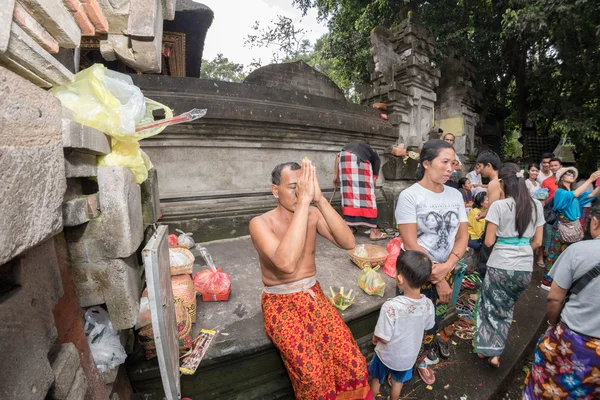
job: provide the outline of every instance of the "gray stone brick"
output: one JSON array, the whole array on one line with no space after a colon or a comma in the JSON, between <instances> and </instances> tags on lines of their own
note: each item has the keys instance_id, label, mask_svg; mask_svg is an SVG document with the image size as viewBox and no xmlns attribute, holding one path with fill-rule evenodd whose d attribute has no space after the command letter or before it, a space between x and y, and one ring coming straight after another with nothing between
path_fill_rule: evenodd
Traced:
<instances>
[{"instance_id":1,"label":"gray stone brick","mask_svg":"<svg viewBox=\"0 0 600 400\"><path fill-rule=\"evenodd\" d=\"M135 325L139 308L139 303L141 284L140 270L137 264L137 258L135 254L125 259L102 260L88 263L81 263L73 265L73 279L80 306L85 307L101 304L106 304L113 326L116 330L129 329Z\"/></svg>"},{"instance_id":2,"label":"gray stone brick","mask_svg":"<svg viewBox=\"0 0 600 400\"><path fill-rule=\"evenodd\" d=\"M60 400L66 399L68 395L76 376L77 371L81 368L79 355L74 343L67 343L65 344L58 344L53 346L48 356L54 373L55 379L54 383L49 392L49 398Z\"/></svg>"},{"instance_id":3,"label":"gray stone brick","mask_svg":"<svg viewBox=\"0 0 600 400\"><path fill-rule=\"evenodd\" d=\"M140 185L141 191L142 204L143 222L145 226L150 225L158 221L161 213L159 192L158 179L158 175L156 169L154 168L148 171L148 178Z\"/></svg>"},{"instance_id":4,"label":"gray stone brick","mask_svg":"<svg viewBox=\"0 0 600 400\"><path fill-rule=\"evenodd\" d=\"M97 218L100 214L100 208L98 195L97 193L92 195L79 197L65 202L63 205L63 225L66 227L70 227L80 225L89 221L94 218Z\"/></svg>"},{"instance_id":5,"label":"gray stone brick","mask_svg":"<svg viewBox=\"0 0 600 400\"><path fill-rule=\"evenodd\" d=\"M93 177L97 176L97 160L95 155L81 152L74 150L65 150L65 173L67 178L88 177Z\"/></svg>"},{"instance_id":6,"label":"gray stone brick","mask_svg":"<svg viewBox=\"0 0 600 400\"><path fill-rule=\"evenodd\" d=\"M0 58L5 58L17 63L42 79L54 85L64 85L73 82L74 78L73 74L55 58L38 44L14 22L11 27L11 35L7 51L2 54Z\"/></svg>"},{"instance_id":7,"label":"gray stone brick","mask_svg":"<svg viewBox=\"0 0 600 400\"><path fill-rule=\"evenodd\" d=\"M20 0L20 2L29 12L57 41L61 47L68 48L74 48L80 46L81 36L81 32L74 19L61 2L50 0Z\"/></svg>"},{"instance_id":8,"label":"gray stone brick","mask_svg":"<svg viewBox=\"0 0 600 400\"><path fill-rule=\"evenodd\" d=\"M84 400L87 391L88 385L87 378L82 368L80 368L76 374L75 379L69 392L65 400Z\"/></svg>"},{"instance_id":9,"label":"gray stone brick","mask_svg":"<svg viewBox=\"0 0 600 400\"><path fill-rule=\"evenodd\" d=\"M62 118L62 125L63 147L76 150L84 153L88 153L98 155L108 154L111 150L110 140L105 134L97 130L68 119Z\"/></svg>"},{"instance_id":10,"label":"gray stone brick","mask_svg":"<svg viewBox=\"0 0 600 400\"><path fill-rule=\"evenodd\" d=\"M55 379L48 357L49 352L58 337L52 311L59 299L63 295L61 279L53 239L50 239L20 255L17 266L20 286L4 295L0 310L0 352L2 361L0 365L0 399L7 400L43 400Z\"/></svg>"},{"instance_id":11,"label":"gray stone brick","mask_svg":"<svg viewBox=\"0 0 600 400\"><path fill-rule=\"evenodd\" d=\"M0 227L0 265L29 249L34 247L62 230L62 207L63 197L66 187L61 129L61 105L56 97L0 66L0 183Z\"/></svg>"}]
</instances>

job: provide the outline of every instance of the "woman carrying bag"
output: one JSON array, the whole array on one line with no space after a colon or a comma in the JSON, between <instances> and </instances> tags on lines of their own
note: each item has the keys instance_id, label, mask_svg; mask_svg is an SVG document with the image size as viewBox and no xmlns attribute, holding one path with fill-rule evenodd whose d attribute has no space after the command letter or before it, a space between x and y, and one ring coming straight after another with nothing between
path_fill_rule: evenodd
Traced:
<instances>
[{"instance_id":1,"label":"woman carrying bag","mask_svg":"<svg viewBox=\"0 0 600 400\"><path fill-rule=\"evenodd\" d=\"M548 297L547 310L549 328L538 342L531 371L525 381L526 387L522 398L526 400L551 398L590 399L600 398L600 314L598 310L600 299L600 205L596 205L591 212L588 231L593 239L578 242L567 248L557 260L549 274L554 278Z\"/></svg>"},{"instance_id":2,"label":"woman carrying bag","mask_svg":"<svg viewBox=\"0 0 600 400\"><path fill-rule=\"evenodd\" d=\"M581 210L583 206L593 201L600 192L600 187L598 187L592 192L583 192L586 187L600 177L600 171L597 171L589 177L585 184L581 185L575 190L574 185L577 179L578 173L577 169L573 167L560 168L556 173L556 182L558 186L553 199L553 209L556 216L556 221L554 222L545 273L543 278L541 287L546 290L550 290L552 279L549 274L555 262L562 252L571 244L579 241L583 239L583 230L579 221L581 217Z\"/></svg>"}]
</instances>

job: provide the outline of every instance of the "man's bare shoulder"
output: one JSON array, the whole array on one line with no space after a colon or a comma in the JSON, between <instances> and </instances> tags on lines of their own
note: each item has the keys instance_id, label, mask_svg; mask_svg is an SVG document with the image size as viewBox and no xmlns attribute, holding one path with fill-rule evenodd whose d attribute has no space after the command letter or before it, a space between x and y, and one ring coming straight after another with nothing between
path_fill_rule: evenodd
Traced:
<instances>
[{"instance_id":1,"label":"man's bare shoulder","mask_svg":"<svg viewBox=\"0 0 600 400\"><path fill-rule=\"evenodd\" d=\"M252 236L253 230L260 229L271 228L273 223L273 217L275 209L269 211L265 213L252 218L249 225L250 229L250 233Z\"/></svg>"}]
</instances>

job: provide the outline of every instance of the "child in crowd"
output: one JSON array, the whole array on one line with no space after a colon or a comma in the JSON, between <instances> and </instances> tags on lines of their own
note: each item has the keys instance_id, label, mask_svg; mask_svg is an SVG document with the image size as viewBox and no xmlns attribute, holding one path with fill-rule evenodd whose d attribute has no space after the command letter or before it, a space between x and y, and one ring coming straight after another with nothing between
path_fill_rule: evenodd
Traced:
<instances>
[{"instance_id":1,"label":"child in crowd","mask_svg":"<svg viewBox=\"0 0 600 400\"><path fill-rule=\"evenodd\" d=\"M371 378L371 389L374 396L379 393L380 386L389 374L391 378L391 387L390 400L398 400L403 384L412 378L412 369L417 359L425 331L432 328L435 322L435 309L432 301L420 293L422 285L428 282L432 272L432 263L428 256L419 251L412 250L401 253L397 260L396 266L397 272L397 286L404 294L390 299L383 304L377 324L374 331L373 342L376 346L374 356L368 368Z\"/></svg>"},{"instance_id":2,"label":"child in crowd","mask_svg":"<svg viewBox=\"0 0 600 400\"><path fill-rule=\"evenodd\" d=\"M473 204L473 200L472 185L470 179L463 177L458 182L459 192L462 194L466 209L467 208L471 208Z\"/></svg>"},{"instance_id":3,"label":"child in crowd","mask_svg":"<svg viewBox=\"0 0 600 400\"><path fill-rule=\"evenodd\" d=\"M468 229L469 235L468 246L475 250L479 250L481 246L482 238L485 231L485 220L481 219L477 220L477 215L483 210L487 210L488 206L488 201L487 192L483 191L476 194L473 201L473 209L468 214Z\"/></svg>"}]
</instances>

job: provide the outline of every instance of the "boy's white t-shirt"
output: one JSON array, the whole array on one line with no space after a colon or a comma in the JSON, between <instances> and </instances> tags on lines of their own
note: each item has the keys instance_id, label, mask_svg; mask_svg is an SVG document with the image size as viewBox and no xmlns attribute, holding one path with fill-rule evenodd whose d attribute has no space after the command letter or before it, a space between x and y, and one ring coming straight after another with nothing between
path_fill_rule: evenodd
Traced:
<instances>
[{"instance_id":1,"label":"boy's white t-shirt","mask_svg":"<svg viewBox=\"0 0 600 400\"><path fill-rule=\"evenodd\" d=\"M423 187L417 182L400 193L395 212L396 224L417 223L417 243L426 250L434 263L443 263L447 260L454 245L455 239L460 223L468 222L464 201L461 193L456 189L444 185L444 190L440 193L433 192Z\"/></svg>"},{"instance_id":2,"label":"boy's white t-shirt","mask_svg":"<svg viewBox=\"0 0 600 400\"><path fill-rule=\"evenodd\" d=\"M400 295L386 301L382 306L374 334L389 343L378 342L375 349L376 354L383 364L395 371L406 371L413 367L417 359L425 331L432 328L435 323L435 309L431 300L421 293L421 298L417 300Z\"/></svg>"}]
</instances>

